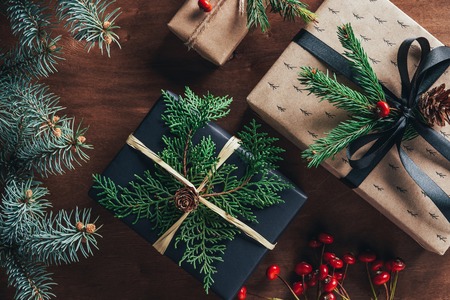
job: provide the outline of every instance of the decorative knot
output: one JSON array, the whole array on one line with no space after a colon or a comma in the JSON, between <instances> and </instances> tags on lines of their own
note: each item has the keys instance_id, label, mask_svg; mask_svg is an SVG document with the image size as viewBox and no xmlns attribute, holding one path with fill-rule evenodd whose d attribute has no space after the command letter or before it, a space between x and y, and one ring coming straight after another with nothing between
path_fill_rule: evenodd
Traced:
<instances>
[{"instance_id":1,"label":"decorative knot","mask_svg":"<svg viewBox=\"0 0 450 300\"><path fill-rule=\"evenodd\" d=\"M416 118L415 117L415 115L413 109L410 108L406 106L401 106L401 111L404 116L408 119Z\"/></svg>"},{"instance_id":2,"label":"decorative knot","mask_svg":"<svg viewBox=\"0 0 450 300\"><path fill-rule=\"evenodd\" d=\"M198 207L199 201L199 197L198 193L194 188L190 187L185 187L178 189L175 194L174 197L175 206L180 210L186 213L194 210Z\"/></svg>"}]
</instances>

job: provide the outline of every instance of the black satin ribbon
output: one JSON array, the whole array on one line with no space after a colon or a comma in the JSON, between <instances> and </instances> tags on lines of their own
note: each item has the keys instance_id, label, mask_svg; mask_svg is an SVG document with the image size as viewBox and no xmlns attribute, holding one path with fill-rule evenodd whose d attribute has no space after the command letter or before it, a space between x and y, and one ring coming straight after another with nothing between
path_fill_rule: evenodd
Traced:
<instances>
[{"instance_id":1,"label":"black satin ribbon","mask_svg":"<svg viewBox=\"0 0 450 300\"><path fill-rule=\"evenodd\" d=\"M450 197L426 174L419 168L401 147L401 143L407 126L411 125L417 132L421 136L446 159L450 161L450 142L430 127L422 123L421 117L417 112L417 106L420 95L429 89L434 82L443 74L450 64L450 48L443 46L431 50L428 40L422 37L405 40L398 49L397 61L402 87L401 98L397 97L383 85L387 103L401 112L397 121L390 127L382 132L372 133L361 137L350 143L347 149L347 156L352 169L343 181L354 188L359 186L395 144L402 164L407 172L416 183L441 211L446 218L450 221ZM336 72L357 84L347 59L306 30L302 30L293 40L317 58L326 64ZM410 79L408 71L408 53L411 46L417 40L421 50L421 59L414 76ZM358 159L351 159L360 149L372 142L375 143Z\"/></svg>"}]
</instances>

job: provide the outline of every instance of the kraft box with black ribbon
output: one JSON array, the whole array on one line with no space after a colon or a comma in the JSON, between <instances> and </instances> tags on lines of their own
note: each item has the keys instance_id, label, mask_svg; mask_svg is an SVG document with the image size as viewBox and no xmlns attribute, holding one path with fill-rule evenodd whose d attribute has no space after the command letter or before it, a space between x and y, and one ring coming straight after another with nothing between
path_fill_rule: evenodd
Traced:
<instances>
[{"instance_id":1,"label":"kraft box with black ribbon","mask_svg":"<svg viewBox=\"0 0 450 300\"><path fill-rule=\"evenodd\" d=\"M222 65L231 57L233 52L248 32L246 15L239 12L239 0L211 0L212 10L208 12L199 9L197 2L187 0L168 24L169 29L183 41L187 47L193 49L206 59L217 65Z\"/></svg>"},{"instance_id":2,"label":"kraft box with black ribbon","mask_svg":"<svg viewBox=\"0 0 450 300\"><path fill-rule=\"evenodd\" d=\"M318 22L307 25L294 39L248 97L249 105L267 122L303 150L309 147L343 122L352 117L347 111L317 97L308 91L299 79L304 66L313 67L309 71L313 77L316 72L328 72L331 77L336 74L338 81L357 90L358 81L349 68L350 63L342 54L348 52L338 38L337 31L345 31L349 25L367 54L367 58L382 86L387 101L395 111L395 119L391 128L383 132L364 136L333 157L322 162L322 166L347 183L362 197L408 234L426 249L443 255L450 245L450 206L448 177L450 173L450 126L444 123L448 122L448 92L436 88L445 83L450 84L450 76L447 69L450 63L450 50L388 0L365 1L339 0L325 0L316 13L319 17ZM441 98L432 99L434 107L438 110L431 117L439 119L440 126L427 125L419 114L417 101L426 93L440 91ZM365 146L372 147L359 159L355 160L353 154ZM414 129L416 137L407 139L410 128ZM344 39L349 37L343 33Z\"/></svg>"},{"instance_id":3,"label":"kraft box with black ribbon","mask_svg":"<svg viewBox=\"0 0 450 300\"><path fill-rule=\"evenodd\" d=\"M252 122L240 138L232 137L220 127L212 122L206 122L202 127L191 130L190 126L195 126L212 116L221 117L228 112L224 98L197 98L189 89L185 97L178 100L178 95L167 92L157 102L120 151L101 175L95 175L95 182L90 192L91 197L113 212L154 247L156 251L149 246L149 254L158 255L157 251L170 258L184 269L203 282L205 289L213 291L224 299L233 299L246 280L269 249L273 249L278 238L298 212L306 200L306 195L275 169L271 157L265 164L258 160L275 149L268 145L263 146L264 153L260 155L250 148L270 139L265 133L255 133L258 125ZM197 105L183 99L195 99ZM217 110L207 107L211 103ZM257 142L250 141L257 137ZM251 147L243 147L247 143Z\"/></svg>"}]
</instances>

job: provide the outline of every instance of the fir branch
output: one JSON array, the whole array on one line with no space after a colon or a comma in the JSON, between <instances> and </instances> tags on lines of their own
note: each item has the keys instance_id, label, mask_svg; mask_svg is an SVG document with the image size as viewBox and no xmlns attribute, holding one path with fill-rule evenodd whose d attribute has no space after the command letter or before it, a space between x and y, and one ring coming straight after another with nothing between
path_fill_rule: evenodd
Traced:
<instances>
[{"instance_id":1,"label":"fir branch","mask_svg":"<svg viewBox=\"0 0 450 300\"><path fill-rule=\"evenodd\" d=\"M58 60L63 59L57 55L61 52L61 48L57 45L61 38L61 36L57 36L56 38L51 38L47 36L41 40L41 43L31 47L25 47L20 45L5 53L0 54L0 79L9 78L26 78L33 77L37 78L42 77L47 77L52 73L57 71L55 66Z\"/></svg>"},{"instance_id":2,"label":"fir branch","mask_svg":"<svg viewBox=\"0 0 450 300\"><path fill-rule=\"evenodd\" d=\"M49 14L45 12L45 8L29 0L8 0L8 6L7 8L8 18L11 24L11 29L13 33L20 38L20 45L30 48L40 44L42 40L45 40L48 34L46 30L51 24Z\"/></svg>"},{"instance_id":3,"label":"fir branch","mask_svg":"<svg viewBox=\"0 0 450 300\"><path fill-rule=\"evenodd\" d=\"M369 133L377 124L371 119L356 118L341 122L338 126L327 133L325 137L315 140L314 143L309 146L309 148L302 153L302 157L308 161L308 167L316 167L323 161L335 155L347 147L347 145L359 137Z\"/></svg>"},{"instance_id":4,"label":"fir branch","mask_svg":"<svg viewBox=\"0 0 450 300\"><path fill-rule=\"evenodd\" d=\"M279 13L285 20L294 21L296 17L300 17L305 23L308 23L316 20L317 16L313 13L307 9L308 5L300 1L296 0L269 0L270 8L271 6L271 11L275 13Z\"/></svg>"},{"instance_id":5,"label":"fir branch","mask_svg":"<svg viewBox=\"0 0 450 300\"><path fill-rule=\"evenodd\" d=\"M298 0L248 0L247 5L247 28L260 27L262 32L266 32L270 27L268 18L265 7L270 6L271 12L278 13L286 20L292 21L299 16L304 22L308 23L316 20L317 16L307 9L308 5Z\"/></svg>"},{"instance_id":6,"label":"fir branch","mask_svg":"<svg viewBox=\"0 0 450 300\"><path fill-rule=\"evenodd\" d=\"M8 276L8 284L16 288L15 300L27 300L31 299L36 300L46 300L56 296L51 291L51 287L55 284L50 276L51 275L42 264L33 261L26 257L19 256L13 249L3 249L0 252L0 260L2 268L5 269Z\"/></svg>"},{"instance_id":7,"label":"fir branch","mask_svg":"<svg viewBox=\"0 0 450 300\"><path fill-rule=\"evenodd\" d=\"M2 201L0 209L1 222L0 223L0 239L4 245L14 245L23 243L36 229L37 223L45 215L45 210L51 206L47 199L42 198L48 195L48 190L38 185L38 183L31 180L23 181L10 180L6 184L4 192L2 196Z\"/></svg>"},{"instance_id":8,"label":"fir branch","mask_svg":"<svg viewBox=\"0 0 450 300\"><path fill-rule=\"evenodd\" d=\"M96 220L91 221L91 213L90 209L79 210L76 208L74 212L68 212L64 210L60 210L55 216L51 213L44 218L39 220L36 232L19 248L19 252L26 256L31 256L37 261L43 262L48 265L53 264L58 265L62 263L71 263L80 261L78 255L80 254L85 258L93 255L93 248L98 249L96 238L101 236L96 232L101 226L96 228L95 224ZM77 227L80 223L90 229L92 232Z\"/></svg>"},{"instance_id":9,"label":"fir branch","mask_svg":"<svg viewBox=\"0 0 450 300\"><path fill-rule=\"evenodd\" d=\"M61 21L65 19L66 21L66 26L73 35L75 39L87 41L86 45L89 52L97 43L102 55L103 53L103 49L105 49L109 58L111 45L113 42L120 47L118 40L119 36L113 31L121 27L115 25L115 21L120 14L120 8L115 8L112 12L106 13L107 8L115 2L114 0L87 0L58 0L58 15Z\"/></svg>"},{"instance_id":10,"label":"fir branch","mask_svg":"<svg viewBox=\"0 0 450 300\"><path fill-rule=\"evenodd\" d=\"M299 81L304 85L306 90L321 98L321 101L325 100L337 107L345 110L353 114L358 115L370 116L373 115L373 106L367 97L359 92L352 89L338 82L335 75L331 79L328 74L326 74L321 71L311 67L302 67L299 76Z\"/></svg>"},{"instance_id":11,"label":"fir branch","mask_svg":"<svg viewBox=\"0 0 450 300\"><path fill-rule=\"evenodd\" d=\"M371 103L374 104L379 101L385 99L385 96L377 77L370 64L366 53L360 42L356 37L350 24L344 24L338 28L338 37L343 47L347 50L343 53L348 59L353 72L356 74L355 79L364 91Z\"/></svg>"},{"instance_id":12,"label":"fir branch","mask_svg":"<svg viewBox=\"0 0 450 300\"><path fill-rule=\"evenodd\" d=\"M269 21L266 12L266 6L264 2L260 0L247 0L247 27L250 28L256 27L260 27L262 32L266 32L270 27Z\"/></svg>"}]
</instances>

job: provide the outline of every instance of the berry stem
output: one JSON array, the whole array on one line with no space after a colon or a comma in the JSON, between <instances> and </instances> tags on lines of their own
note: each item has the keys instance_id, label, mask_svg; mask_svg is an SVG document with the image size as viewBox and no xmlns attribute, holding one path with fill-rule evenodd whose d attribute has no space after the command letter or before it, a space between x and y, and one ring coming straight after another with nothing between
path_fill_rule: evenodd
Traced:
<instances>
[{"instance_id":1,"label":"berry stem","mask_svg":"<svg viewBox=\"0 0 450 300\"><path fill-rule=\"evenodd\" d=\"M382 284L384 285L386 295L386 299L390 299L389 295L389 291L386 283Z\"/></svg>"},{"instance_id":2,"label":"berry stem","mask_svg":"<svg viewBox=\"0 0 450 300\"><path fill-rule=\"evenodd\" d=\"M306 287L305 280L305 275L302 275L302 281L303 287ZM303 294L305 298L305 300L307 300L308 299L306 293L304 292Z\"/></svg>"},{"instance_id":3,"label":"berry stem","mask_svg":"<svg viewBox=\"0 0 450 300\"><path fill-rule=\"evenodd\" d=\"M322 281L318 280L317 287L317 292L316 290L317 298L316 296L317 300L321 299L320 298L320 292L321 286L321 282ZM320 257L320 261L319 265L320 267L323 263L323 255L325 251L325 243L324 245L323 243Z\"/></svg>"},{"instance_id":4,"label":"berry stem","mask_svg":"<svg viewBox=\"0 0 450 300\"><path fill-rule=\"evenodd\" d=\"M287 281L282 278L283 277L278 276L278 277L288 288L296 300L300 300L290 286L287 282Z\"/></svg>"},{"instance_id":5,"label":"berry stem","mask_svg":"<svg viewBox=\"0 0 450 300\"><path fill-rule=\"evenodd\" d=\"M394 278L392 283L391 284L391 294L389 300L393 300L395 295L396 288L398 279L398 276L399 272L395 272Z\"/></svg>"},{"instance_id":6,"label":"berry stem","mask_svg":"<svg viewBox=\"0 0 450 300\"><path fill-rule=\"evenodd\" d=\"M338 296L341 296L343 300L350 300L350 296L347 292L347 291L342 284L338 282L339 288L339 289L334 290L338 292L335 292L340 295Z\"/></svg>"},{"instance_id":7,"label":"berry stem","mask_svg":"<svg viewBox=\"0 0 450 300\"><path fill-rule=\"evenodd\" d=\"M377 300L377 296L371 279L369 268L368 262L364 263L366 264L366 269L368 277L369 282L370 284L371 290L373 294L374 298L373 300Z\"/></svg>"},{"instance_id":8,"label":"berry stem","mask_svg":"<svg viewBox=\"0 0 450 300\"><path fill-rule=\"evenodd\" d=\"M343 286L345 278L346 278L347 274L348 266L350 265L346 264L345 267L342 280L341 283L342 287Z\"/></svg>"}]
</instances>

